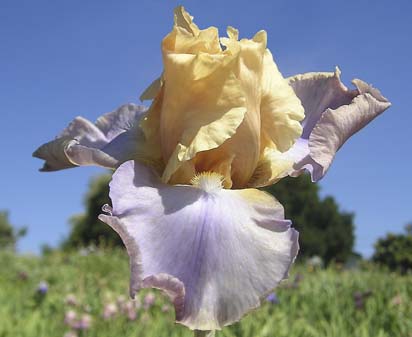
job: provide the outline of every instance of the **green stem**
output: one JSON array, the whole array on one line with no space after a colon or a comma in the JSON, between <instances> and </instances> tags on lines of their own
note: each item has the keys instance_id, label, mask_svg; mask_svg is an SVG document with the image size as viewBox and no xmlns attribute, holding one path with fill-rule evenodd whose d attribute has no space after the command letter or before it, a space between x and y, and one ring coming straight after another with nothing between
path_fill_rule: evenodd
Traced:
<instances>
[{"instance_id":1,"label":"green stem","mask_svg":"<svg viewBox=\"0 0 412 337\"><path fill-rule=\"evenodd\" d=\"M213 337L215 336L215 332L214 330L210 331L194 330L194 337Z\"/></svg>"}]
</instances>

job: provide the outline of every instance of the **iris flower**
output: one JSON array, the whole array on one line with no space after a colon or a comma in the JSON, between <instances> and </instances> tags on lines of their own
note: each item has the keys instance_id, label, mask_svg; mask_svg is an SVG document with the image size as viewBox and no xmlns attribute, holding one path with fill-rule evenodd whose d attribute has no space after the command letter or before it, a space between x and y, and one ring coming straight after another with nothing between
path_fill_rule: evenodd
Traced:
<instances>
[{"instance_id":1,"label":"iris flower","mask_svg":"<svg viewBox=\"0 0 412 337\"><path fill-rule=\"evenodd\" d=\"M84 165L96 165L116 170L110 184L111 207L105 205L99 218L113 228L121 237L130 256L131 277L130 292L132 297L139 289L152 287L163 290L174 304L177 322L197 331L218 330L241 319L247 312L260 306L262 302L286 276L298 252L298 232L291 227L291 221L285 219L283 206L274 197L256 188L275 183L285 176L297 176L307 169L315 182L321 179L329 168L337 151L347 140L391 105L378 90L360 80L353 80L354 89L347 89L340 80L340 71L302 74L285 79L279 71L267 46L267 33L261 30L251 39L238 39L239 31L229 26L227 36L220 39L216 28L199 29L182 6L175 9L173 30L162 41L163 72L141 96L141 100L153 100L148 109L134 104L128 104L99 118L94 124L79 116L54 140L41 146L33 155L46 161L41 171L52 171Z\"/></svg>"}]
</instances>

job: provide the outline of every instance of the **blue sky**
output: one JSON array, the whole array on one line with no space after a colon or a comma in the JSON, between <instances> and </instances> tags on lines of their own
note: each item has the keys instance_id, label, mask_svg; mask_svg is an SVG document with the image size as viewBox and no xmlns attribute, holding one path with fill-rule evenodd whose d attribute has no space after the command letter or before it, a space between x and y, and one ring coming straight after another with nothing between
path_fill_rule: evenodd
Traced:
<instances>
[{"instance_id":1,"label":"blue sky","mask_svg":"<svg viewBox=\"0 0 412 337\"><path fill-rule=\"evenodd\" d=\"M332 71L336 64L341 68L343 81L349 86L351 78L360 78L376 86L394 104L389 110L354 137L342 148L327 175L321 182L322 195L332 194L344 210L356 212L356 249L367 256L371 254L373 242L388 231L400 232L407 221L412 221L411 202L412 181L408 171L412 165L410 135L412 120L409 101L411 94L410 75L412 21L410 17L412 6L409 1L262 1L114 1L39 1L0 0L0 84L1 148L0 209L9 209L12 224L29 227L28 235L18 244L21 252L37 252L41 243L56 245L69 232L68 217L83 210L82 202L90 177L104 171L96 168L81 168L46 174L37 172L42 162L30 156L36 147L51 139L78 114L92 120L126 102L138 102L139 93L162 71L160 41L171 28L173 20L173 7L182 3L194 17L200 27L217 26L223 35L228 24L237 27L242 37L250 37L261 28L268 32L268 44L280 69L285 76L312 71Z\"/></svg>"}]
</instances>

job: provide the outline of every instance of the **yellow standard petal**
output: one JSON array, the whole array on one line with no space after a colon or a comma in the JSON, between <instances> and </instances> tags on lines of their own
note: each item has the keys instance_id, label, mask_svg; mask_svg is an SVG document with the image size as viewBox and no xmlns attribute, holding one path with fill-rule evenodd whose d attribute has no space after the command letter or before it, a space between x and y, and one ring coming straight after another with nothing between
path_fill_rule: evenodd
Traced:
<instances>
[{"instance_id":1,"label":"yellow standard petal","mask_svg":"<svg viewBox=\"0 0 412 337\"><path fill-rule=\"evenodd\" d=\"M238 31L229 26L228 31L229 38L222 38L221 43L226 46L229 51L235 52L239 50L235 72L236 76L239 80L246 99L247 112L243 121L239 127L235 135L223 145L221 150L234 156L231 162L231 176L233 183L233 187L238 188L245 187L250 179L256 167L259 158L260 148L260 130L261 120L260 116L261 94L262 89L261 82L263 67L263 58L266 47L267 37L265 31L260 31L251 39L243 39L238 42Z\"/></svg>"},{"instance_id":2,"label":"yellow standard petal","mask_svg":"<svg viewBox=\"0 0 412 337\"><path fill-rule=\"evenodd\" d=\"M260 108L261 110L262 127L261 131L262 135L262 150L267 147L274 148L282 152L287 151L295 142L302 132L302 127L300 122L304 117L304 110L299 99L294 92L292 88L284 78L278 69L269 50L267 49L264 56L264 62L262 82L262 99Z\"/></svg>"},{"instance_id":3,"label":"yellow standard petal","mask_svg":"<svg viewBox=\"0 0 412 337\"><path fill-rule=\"evenodd\" d=\"M229 83L230 77L233 77L238 85L237 90L244 95L246 112L242 122L225 142L217 146L210 146L208 151L196 151L193 161L185 166L184 175L180 172L175 174L173 181L181 181L182 177L186 178L189 166L197 172L212 171L224 175L224 186L228 188L233 187L238 188L246 186L255 169L259 158L260 144L260 105L263 58L266 47L266 33L262 31L256 34L252 40L245 39L237 41L238 33L234 28L228 27L228 38L221 39L221 43L226 46L222 60L225 67L229 68L230 73L226 74L222 71L222 65L212 61L216 58L208 55L211 61L205 63L202 67L198 66L196 72L199 77L204 77L209 88L214 88L209 72L219 71L219 76ZM205 133L203 141L210 137L209 133ZM212 102L210 109L215 109L216 102ZM217 125L222 128L220 121ZM182 151L182 147L175 150Z\"/></svg>"},{"instance_id":4,"label":"yellow standard petal","mask_svg":"<svg viewBox=\"0 0 412 337\"><path fill-rule=\"evenodd\" d=\"M261 113L261 149L260 158L253 176L249 182L249 186L263 186L271 184L283 177L294 163L280 154L288 151L300 136L302 132L302 127L300 122L304 117L304 111L303 106L291 87L283 77L277 67L269 50L267 49L264 56L264 61L262 81L262 97L260 109Z\"/></svg>"},{"instance_id":5,"label":"yellow standard petal","mask_svg":"<svg viewBox=\"0 0 412 337\"><path fill-rule=\"evenodd\" d=\"M165 165L162 177L165 182L175 184L179 183L188 184L195 174L207 171L218 173L224 177L223 185L227 188L241 188L250 185L250 180L265 182L274 180L280 170L273 161L275 157L272 152L281 153L289 149L302 131L299 122L303 117L303 109L293 91L277 69L270 52L266 49L267 39L266 32L260 31L251 39L238 40L238 30L228 27L228 38L219 39L217 29L212 27L202 30L195 25L192 18L181 6L175 10L175 21L173 29L163 40L162 47L164 70L162 76L151 85L142 95L143 100L154 98L152 106L141 124L149 147L157 155L161 157Z\"/></svg>"},{"instance_id":6,"label":"yellow standard petal","mask_svg":"<svg viewBox=\"0 0 412 337\"><path fill-rule=\"evenodd\" d=\"M197 153L217 148L234 135L237 129L243 120L246 112L245 99L240 83L232 71L233 63L226 64L223 57L213 57L207 54L192 55L182 54L169 54L164 58L165 68L165 77L164 94L160 124L160 135L163 158L167 164L162 179L167 182L178 169L183 162L193 159Z\"/></svg>"},{"instance_id":7,"label":"yellow standard petal","mask_svg":"<svg viewBox=\"0 0 412 337\"><path fill-rule=\"evenodd\" d=\"M246 100L239 79L235 76L236 60L236 51L223 52L220 45L217 30L214 26L201 31L193 22L189 14L180 7L175 10L175 24L171 33L164 38L162 46L164 67L162 80L149 87L147 97L153 96L153 88L160 86L158 93L142 125L147 141L155 148L160 149L166 167L163 173L163 180L172 183L189 183L192 176L198 171L193 160L197 153L207 151L218 147L235 134L236 130L243 120L246 112ZM220 167L227 167L225 158L224 163L219 163Z\"/></svg>"}]
</instances>

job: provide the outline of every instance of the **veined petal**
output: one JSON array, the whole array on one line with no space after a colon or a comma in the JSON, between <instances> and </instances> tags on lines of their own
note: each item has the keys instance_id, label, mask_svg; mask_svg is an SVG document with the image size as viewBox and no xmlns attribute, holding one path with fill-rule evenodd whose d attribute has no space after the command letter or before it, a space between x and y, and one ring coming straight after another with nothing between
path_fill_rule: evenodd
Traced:
<instances>
[{"instance_id":1,"label":"veined petal","mask_svg":"<svg viewBox=\"0 0 412 337\"><path fill-rule=\"evenodd\" d=\"M139 98L142 101L147 100L151 100L156 98L156 97L159 93L163 84L163 75L153 81L145 90L141 95Z\"/></svg>"},{"instance_id":2,"label":"veined petal","mask_svg":"<svg viewBox=\"0 0 412 337\"><path fill-rule=\"evenodd\" d=\"M214 57L206 54L196 55L183 55L169 54L164 57L165 69L164 75L165 79L163 101L161 106L160 123L160 136L164 161L167 163L163 176L163 181L168 182L183 163L192 159L201 151L207 151L218 147L235 134L237 129L243 120L246 112L245 99L240 82L233 73L233 63L222 57ZM176 181L172 179L171 183L188 183Z\"/></svg>"},{"instance_id":3,"label":"veined petal","mask_svg":"<svg viewBox=\"0 0 412 337\"><path fill-rule=\"evenodd\" d=\"M216 149L233 136L244 119L246 111L246 99L239 79L235 76L236 60L237 53L233 50L222 52L219 41L217 28L211 27L201 31L193 22L193 18L181 6L175 9L175 23L172 32L165 37L162 44L164 70L161 81L155 82L144 94L144 98L156 96L147 114L141 124L146 140L146 145L157 158L160 154L165 165L162 180L173 184L180 183L189 183L191 178L190 173L195 173L203 170L202 163L194 158L199 153Z\"/></svg>"},{"instance_id":4,"label":"veined petal","mask_svg":"<svg viewBox=\"0 0 412 337\"><path fill-rule=\"evenodd\" d=\"M214 27L210 27L204 30L200 30L194 22L192 17L185 10L183 6L178 6L174 11L174 26L172 31L163 39L162 46L162 50L164 54L170 53L181 54L190 54L207 53L216 54L222 51L219 43L218 30ZM162 75L151 83L140 96L140 100L148 100L155 99L158 93L159 93L164 81L163 75Z\"/></svg>"},{"instance_id":5,"label":"veined petal","mask_svg":"<svg viewBox=\"0 0 412 337\"><path fill-rule=\"evenodd\" d=\"M222 174L225 178L224 183L227 188L233 187L238 188L246 186L255 168L259 158L260 142L260 109L261 83L263 56L266 48L266 32L260 31L251 40L245 39L237 41L238 33L234 28L228 28L229 38L222 38L221 42L227 47L223 54L217 55L201 55L205 60L205 66L196 66L197 78L205 78L206 85L209 89L215 87L211 75L214 71L223 77L219 80L227 81L230 86L228 90L236 89L242 100L238 102L243 105L241 116L235 109L236 122L241 124L230 123L234 126L225 132L220 132L220 137L224 134L228 135L221 141L208 147L203 151L196 151L195 156L190 158L196 172L212 171ZM178 171L173 176L171 182L188 183L181 179L185 175ZM214 137L213 133L207 132L196 135L203 138L202 142L206 141L210 136ZM214 98L207 110L211 111L216 110ZM216 125L221 131L226 131L221 120ZM223 98L227 104L233 104L229 95ZM192 111L196 111L196 106L201 100L193 101ZM231 110L225 117L230 117L230 121L234 121ZM175 151L182 151L182 148L176 148ZM171 125L169 120L165 125ZM197 118L197 114L192 118ZM225 68L229 69L228 73Z\"/></svg>"},{"instance_id":6,"label":"veined petal","mask_svg":"<svg viewBox=\"0 0 412 337\"><path fill-rule=\"evenodd\" d=\"M32 155L46 161L41 171L54 171L77 166L90 165L95 165L110 168L115 168L123 162L134 158L144 150L139 147L143 139L143 135L139 127L139 122L146 108L132 104L128 104L122 106L116 110L100 117L95 124L81 117L76 117L70 124L56 139L45 144L38 148Z\"/></svg>"},{"instance_id":7,"label":"veined petal","mask_svg":"<svg viewBox=\"0 0 412 337\"><path fill-rule=\"evenodd\" d=\"M220 147L205 154L202 160L197 162L197 166L202 168L224 153L226 158L232 158L226 163L230 163L230 181L234 188L244 188L247 184L255 169L259 158L260 148L260 132L261 118L260 114L261 96L261 83L264 53L265 53L267 41L267 36L265 31L260 31L251 39L243 39L238 42L238 31L229 26L228 31L229 38L222 38L221 42L227 47L226 52L237 56L236 65L234 69L234 74L238 79L245 97L246 112L245 117L233 136ZM211 168L209 168L218 173L218 167Z\"/></svg>"},{"instance_id":8,"label":"veined petal","mask_svg":"<svg viewBox=\"0 0 412 337\"><path fill-rule=\"evenodd\" d=\"M272 184L288 174L294 163L293 158L286 154L300 136L302 132L302 127L300 122L304 117L304 110L300 101L291 87L279 71L269 50L266 49L263 61L262 86L262 96L260 105L261 119L261 135L260 156L253 174L249 179L248 186L253 187L259 187Z\"/></svg>"},{"instance_id":9,"label":"veined petal","mask_svg":"<svg viewBox=\"0 0 412 337\"><path fill-rule=\"evenodd\" d=\"M174 25L173 30L163 39L162 46L163 52L172 52L182 54L197 54L201 52L205 53L214 54L221 52L221 47L219 41L218 31L216 27L210 27L203 30L200 30L197 25L193 22L193 18L190 14L186 12L183 6L178 6L174 12Z\"/></svg>"},{"instance_id":10,"label":"veined petal","mask_svg":"<svg viewBox=\"0 0 412 337\"><path fill-rule=\"evenodd\" d=\"M340 147L345 143L347 139L365 126L384 111L391 105L385 97L376 89L360 80L353 80L356 90L348 90L339 79L340 72L337 68L335 73L311 73L295 76L288 79L305 108L306 117L302 123L303 127L302 141L296 144L304 151L298 151L291 149L291 155L295 155L293 168L289 173L294 176L298 175L305 169L310 170L313 181L317 181L324 176ZM301 146L306 143L306 148Z\"/></svg>"},{"instance_id":11,"label":"veined petal","mask_svg":"<svg viewBox=\"0 0 412 337\"><path fill-rule=\"evenodd\" d=\"M296 75L287 79L298 97L300 98L305 110L305 117L302 123L303 128L302 139L309 139L310 134L323 113L327 109L336 109L340 106L350 104L353 98L360 93L356 90L349 90L340 80L340 70L336 67L335 72L315 72Z\"/></svg>"},{"instance_id":12,"label":"veined petal","mask_svg":"<svg viewBox=\"0 0 412 337\"><path fill-rule=\"evenodd\" d=\"M296 146L301 142L299 138L293 147L289 150L285 152L281 152L275 149L269 147L265 149L261 156L253 175L249 181L248 186L256 188L270 185L275 183L287 175L293 170L293 166L295 162L295 156L301 156L300 146ZM306 154L306 148L304 147L304 154Z\"/></svg>"},{"instance_id":13,"label":"veined petal","mask_svg":"<svg viewBox=\"0 0 412 337\"><path fill-rule=\"evenodd\" d=\"M261 191L252 189L240 190L224 190L216 180L198 186L172 186L164 184L150 169L136 162L130 161L120 166L113 176L110 186L110 195L113 205L110 215L101 215L100 219L108 224L118 232L125 244L130 256L131 272L131 295L143 287L154 287L164 290L171 298L175 306L176 320L192 329L205 330L215 330L239 320L244 314L260 305L260 301L286 276L298 250L298 233L290 227L290 221L284 219L283 207L271 196Z\"/></svg>"},{"instance_id":14,"label":"veined petal","mask_svg":"<svg viewBox=\"0 0 412 337\"><path fill-rule=\"evenodd\" d=\"M265 148L271 148L283 152L287 151L301 135L302 129L300 122L305 116L304 110L300 101L291 87L279 71L269 50L266 50L264 57L263 75L262 82L261 121L262 144L261 147L262 153Z\"/></svg>"}]
</instances>

